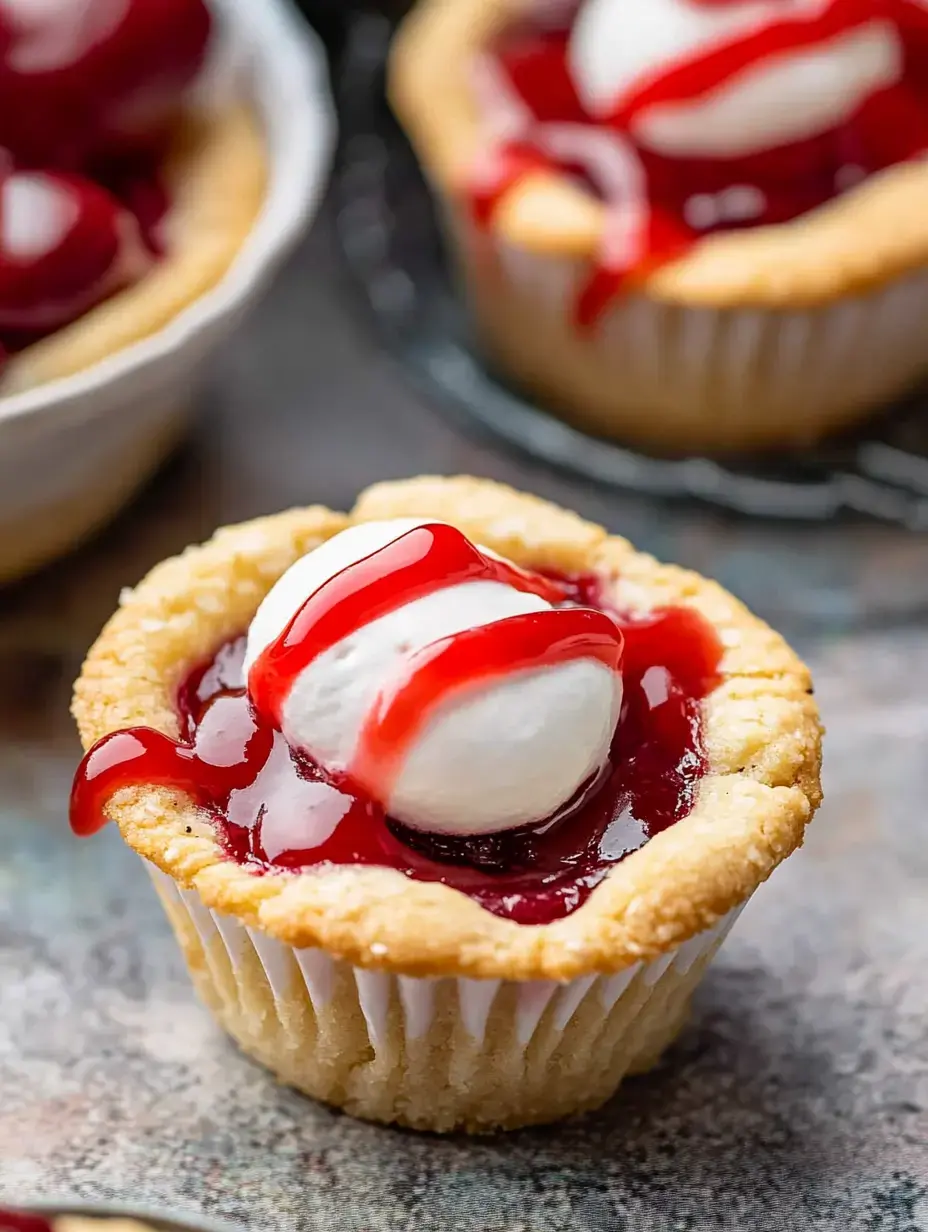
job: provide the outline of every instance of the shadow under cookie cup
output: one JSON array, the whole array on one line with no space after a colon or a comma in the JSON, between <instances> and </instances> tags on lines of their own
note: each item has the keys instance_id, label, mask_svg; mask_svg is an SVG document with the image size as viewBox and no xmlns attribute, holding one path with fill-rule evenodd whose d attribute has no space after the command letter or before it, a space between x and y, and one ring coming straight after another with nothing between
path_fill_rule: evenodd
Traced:
<instances>
[{"instance_id":1,"label":"shadow under cookie cup","mask_svg":"<svg viewBox=\"0 0 928 1232\"><path fill-rule=\"evenodd\" d=\"M801 447L855 424L917 384L928 371L928 220L922 205L928 182L928 160L900 164L789 223L707 235L682 257L633 279L593 323L579 324L575 307L602 253L603 210L589 194L578 196L565 175L530 177L499 203L489 222L475 223L468 195L474 166L490 140L466 66L506 29L517 0L421 0L400 29L390 59L387 95L408 135L439 206L449 252L469 308L480 347L499 372L578 426L592 433L663 451L728 451Z\"/></svg>"},{"instance_id":2,"label":"shadow under cookie cup","mask_svg":"<svg viewBox=\"0 0 928 1232\"><path fill-rule=\"evenodd\" d=\"M93 649L76 688L74 709L85 747L114 729L143 724L177 736L176 690L186 671L248 625L263 595L293 561L352 521L423 515L452 522L476 541L525 566L568 572L593 569L608 579L615 602L634 611L675 604L694 607L715 627L725 649L721 682L704 707L708 768L693 813L619 864L578 911L550 925L528 927L499 918L448 886L414 881L388 869L347 867L256 876L227 858L206 818L185 797L154 787L121 791L108 810L128 842L148 863L201 995L242 1047L292 1085L360 1116L438 1130L483 1129L548 1121L604 1103L624 1075L652 1064L682 1023L691 991L745 901L798 843L819 799L820 730L806 670L780 639L713 583L638 555L628 544L560 509L493 484L469 479L424 479L378 486L363 495L350 519L321 509L300 510L221 531L210 543L159 566L124 602Z\"/></svg>"}]
</instances>

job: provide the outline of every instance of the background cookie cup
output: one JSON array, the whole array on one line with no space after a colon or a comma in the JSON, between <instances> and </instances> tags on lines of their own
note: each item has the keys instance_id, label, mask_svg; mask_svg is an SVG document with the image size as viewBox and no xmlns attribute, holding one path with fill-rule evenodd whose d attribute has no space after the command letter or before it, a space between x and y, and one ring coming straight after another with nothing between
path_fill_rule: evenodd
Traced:
<instances>
[{"instance_id":1,"label":"background cookie cup","mask_svg":"<svg viewBox=\"0 0 928 1232\"><path fill-rule=\"evenodd\" d=\"M274 271L300 237L322 191L334 129L323 52L299 18L280 0L249 6L213 0L235 64L235 104L205 108L177 132L163 174L175 191L169 220L170 254L146 279L100 305L76 323L12 358L0 384L0 584L44 563L101 525L134 491L180 437L205 365L267 286Z\"/></svg>"},{"instance_id":2,"label":"background cookie cup","mask_svg":"<svg viewBox=\"0 0 928 1232\"><path fill-rule=\"evenodd\" d=\"M201 996L243 1048L301 1090L365 1117L437 1130L490 1128L547 1121L602 1104L626 1073L650 1066L676 1033L704 968L752 892L798 844L819 800L820 732L807 672L782 640L713 583L638 554L624 541L558 508L491 483L468 479L423 479L371 488L348 517L318 508L299 510L221 531L207 544L159 566L123 602L89 655L75 692L74 711L85 748L113 730L143 723L176 737L175 690L189 670L246 628L271 585L296 559L352 522L419 515L450 521L474 540L526 567L600 574L619 608L642 611L670 604L695 607L714 627L725 647L721 682L704 707L709 768L692 813L618 865L582 907L552 925L525 927L492 915L459 892L373 867L253 875L224 856L209 821L185 798L155 787L121 791L108 810L128 843L148 862Z\"/></svg>"},{"instance_id":3,"label":"background cookie cup","mask_svg":"<svg viewBox=\"0 0 928 1232\"><path fill-rule=\"evenodd\" d=\"M922 207L928 176L925 160L894 167L790 223L709 234L684 256L647 273L636 274L593 325L578 326L572 308L602 249L608 214L598 200L555 171L527 177L501 200L486 227L474 225L466 188L490 138L477 104L471 71L475 58L531 6L516 0L422 0L402 27L392 54L389 95L443 209L452 256L469 300L481 346L499 369L586 431L668 451L719 451L804 445L858 421L917 382L928 369L928 216Z\"/></svg>"}]
</instances>

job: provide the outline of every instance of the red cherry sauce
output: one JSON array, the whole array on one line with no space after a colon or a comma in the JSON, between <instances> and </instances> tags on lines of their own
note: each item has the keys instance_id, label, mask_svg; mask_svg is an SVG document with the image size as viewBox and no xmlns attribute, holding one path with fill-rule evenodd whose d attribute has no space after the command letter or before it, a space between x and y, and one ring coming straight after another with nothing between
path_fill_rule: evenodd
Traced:
<instances>
[{"instance_id":1,"label":"red cherry sauce","mask_svg":"<svg viewBox=\"0 0 928 1232\"><path fill-rule=\"evenodd\" d=\"M622 662L623 704L609 765L596 783L588 784L558 816L541 824L486 837L465 839L421 833L400 825L354 785L358 771L336 782L304 755L292 751L267 713L280 703L274 673L259 670L261 662L304 666L322 646L340 641L339 590L352 599L360 592L346 582L344 571L297 615L271 649L251 669L253 704L242 685L243 637L227 645L186 680L177 698L184 740L177 742L148 729L133 729L106 737L87 755L76 778L71 802L74 832L88 836L104 824L107 801L120 788L153 783L188 792L212 819L231 858L256 872L349 864L390 867L416 880L441 882L466 893L491 912L522 924L545 924L573 912L618 861L690 812L705 767L700 703L717 684L721 649L711 627L691 609L670 608L628 617L610 608L598 577L543 577L515 572L523 588L558 594L564 630L532 629L518 666L560 661L577 654L575 638L602 661ZM496 675L504 647L516 647L526 631L520 627L489 648L465 635L446 675L442 666L445 644L374 710L378 717L364 741L379 773L382 744L403 746L421 722L421 714L469 675L479 654L479 678ZM408 536L392 558L406 556L402 603L415 593L436 527ZM377 569L361 561L371 586L366 591L380 613L393 609ZM496 569L497 563L475 551L468 567L467 553L457 548L459 570Z\"/></svg>"},{"instance_id":2,"label":"red cherry sauce","mask_svg":"<svg viewBox=\"0 0 928 1232\"><path fill-rule=\"evenodd\" d=\"M66 201L73 220L43 245L41 227L32 246L16 240L17 228L5 228L0 246L0 370L6 357L73 322L97 304L144 275L152 258L164 256L161 223L171 203L160 170L166 145L187 89L205 63L213 22L205 0L127 0L120 6L105 0L81 0L69 6L0 5L0 214L9 207L13 176L30 177L48 197Z\"/></svg>"},{"instance_id":3,"label":"red cherry sauce","mask_svg":"<svg viewBox=\"0 0 928 1232\"><path fill-rule=\"evenodd\" d=\"M865 177L928 151L928 10L909 0L832 0L815 13L774 12L768 21L694 54L672 57L617 97L608 115L591 116L581 101L569 68L570 21L552 27L515 29L493 48L484 67L494 83L477 98L489 121L508 97L509 131L505 140L492 143L472 174L469 193L472 214L479 227L488 227L500 202L516 184L533 172L557 170L580 182L605 203L607 219L603 248L577 298L575 316L580 327L593 326L617 295L663 265L682 256L705 235L716 230L785 223L819 207ZM790 54L808 54L822 44L866 28L879 17L895 26L904 52L899 80L872 93L847 122L805 140L736 157L665 156L647 148L635 140L636 121L652 106L696 103L746 72ZM751 193L759 207L741 220L721 212L696 228L688 218L687 203L698 196L710 204L732 188ZM616 150L636 173L616 176ZM731 4L733 0L692 0L708 8ZM522 117L514 131L512 116Z\"/></svg>"}]
</instances>

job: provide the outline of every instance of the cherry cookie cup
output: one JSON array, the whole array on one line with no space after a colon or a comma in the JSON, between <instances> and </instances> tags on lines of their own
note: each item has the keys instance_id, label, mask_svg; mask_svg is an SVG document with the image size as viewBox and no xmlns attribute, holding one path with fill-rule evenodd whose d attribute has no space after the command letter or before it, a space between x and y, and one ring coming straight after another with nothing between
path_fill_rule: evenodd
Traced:
<instances>
[{"instance_id":1,"label":"cherry cookie cup","mask_svg":"<svg viewBox=\"0 0 928 1232\"><path fill-rule=\"evenodd\" d=\"M211 541L157 567L123 602L90 653L75 689L74 712L88 754L75 782L71 816L77 833L91 834L108 815L147 863L202 998L241 1047L295 1087L361 1117L435 1130L484 1130L550 1121L603 1104L627 1074L651 1067L681 1028L693 990L750 894L798 845L819 801L820 729L807 671L782 640L715 584L637 553L628 543L557 507L482 480L426 478L372 487L347 517L317 506L222 530Z\"/></svg>"},{"instance_id":2,"label":"cherry cookie cup","mask_svg":"<svg viewBox=\"0 0 928 1232\"><path fill-rule=\"evenodd\" d=\"M859 420L915 383L928 369L928 215L922 206L928 182L928 11L921 0L791 0L757 5L746 0L648 0L420 0L396 38L389 94L440 203L482 346L497 367L585 430L665 450L721 450L803 445Z\"/></svg>"}]
</instances>

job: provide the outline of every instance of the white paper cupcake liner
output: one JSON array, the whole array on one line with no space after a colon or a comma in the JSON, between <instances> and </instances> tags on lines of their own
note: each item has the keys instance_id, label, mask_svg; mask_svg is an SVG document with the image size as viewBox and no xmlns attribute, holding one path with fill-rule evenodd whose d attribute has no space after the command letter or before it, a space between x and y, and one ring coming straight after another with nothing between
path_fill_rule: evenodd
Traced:
<instances>
[{"instance_id":1,"label":"white paper cupcake liner","mask_svg":"<svg viewBox=\"0 0 928 1232\"><path fill-rule=\"evenodd\" d=\"M598 433L673 448L732 448L809 443L897 396L928 372L928 270L921 270L862 296L794 310L750 307L721 309L665 303L635 292L616 298L593 329L579 329L574 316L577 294L589 274L589 263L528 253L476 232L458 221L455 229L463 246L463 270L484 344L499 366L573 420Z\"/></svg>"},{"instance_id":2,"label":"white paper cupcake liner","mask_svg":"<svg viewBox=\"0 0 928 1232\"><path fill-rule=\"evenodd\" d=\"M549 1121L600 1105L613 1094L625 1074L650 1068L682 1026L691 993L740 912L732 911L711 929L661 957L609 976L591 975L566 982L455 978L416 978L355 967L318 949L294 949L205 906L196 891L180 889L170 877L148 866L183 949L199 994L242 1048L291 1085L360 1116L442 1131L460 1127L477 1130Z\"/></svg>"}]
</instances>

